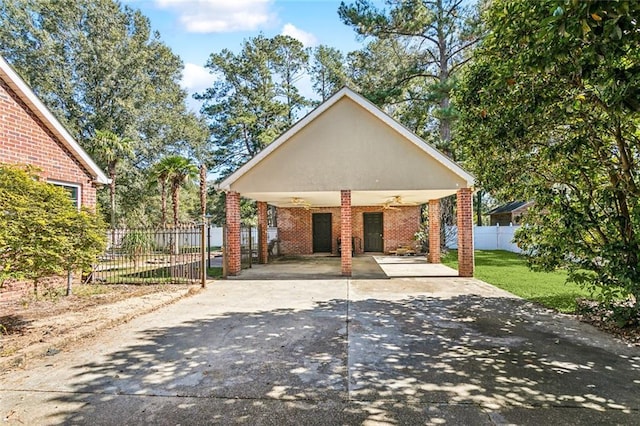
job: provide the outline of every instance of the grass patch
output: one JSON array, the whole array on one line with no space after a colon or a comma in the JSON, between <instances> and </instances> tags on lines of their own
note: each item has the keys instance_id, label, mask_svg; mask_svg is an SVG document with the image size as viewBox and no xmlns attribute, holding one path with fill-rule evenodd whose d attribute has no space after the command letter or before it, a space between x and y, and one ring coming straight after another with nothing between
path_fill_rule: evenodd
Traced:
<instances>
[{"instance_id":1,"label":"grass patch","mask_svg":"<svg viewBox=\"0 0 640 426\"><path fill-rule=\"evenodd\" d=\"M563 271L549 272L535 272L530 270L524 257L515 253L504 251L489 251L475 250L475 276L479 279L528 300L536 302L560 312L569 313L574 313L577 307L576 298L592 298L591 292L573 283L566 283L567 273ZM453 250L443 256L442 263L457 270L457 251Z\"/></svg>"},{"instance_id":2,"label":"grass patch","mask_svg":"<svg viewBox=\"0 0 640 426\"><path fill-rule=\"evenodd\" d=\"M207 268L207 274L208 278L221 278L222 276L222 267L209 267L211 268Z\"/></svg>"}]
</instances>

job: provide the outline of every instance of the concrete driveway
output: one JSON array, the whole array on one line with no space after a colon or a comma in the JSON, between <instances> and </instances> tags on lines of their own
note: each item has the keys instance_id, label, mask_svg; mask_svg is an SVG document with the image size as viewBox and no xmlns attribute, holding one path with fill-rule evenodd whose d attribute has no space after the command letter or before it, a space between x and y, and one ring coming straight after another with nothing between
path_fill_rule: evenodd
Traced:
<instances>
[{"instance_id":1,"label":"concrete driveway","mask_svg":"<svg viewBox=\"0 0 640 426\"><path fill-rule=\"evenodd\" d=\"M82 342L61 353L32 363L28 370L5 373L0 378L0 412L5 424L282 424L328 425L359 424L639 424L640 415L640 352L572 319L542 310L478 280L456 278L393 278L381 280L312 280L230 281L214 283L205 291Z\"/></svg>"}]
</instances>

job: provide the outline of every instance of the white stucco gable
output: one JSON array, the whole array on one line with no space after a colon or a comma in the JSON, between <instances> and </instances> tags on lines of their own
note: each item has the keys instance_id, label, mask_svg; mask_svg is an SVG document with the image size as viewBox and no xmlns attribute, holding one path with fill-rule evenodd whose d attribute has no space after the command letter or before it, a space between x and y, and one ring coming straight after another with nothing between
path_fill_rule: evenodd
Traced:
<instances>
[{"instance_id":1,"label":"white stucco gable","mask_svg":"<svg viewBox=\"0 0 640 426\"><path fill-rule=\"evenodd\" d=\"M284 206L295 192L315 205L336 205L339 201L336 191L348 189L354 192L354 204L379 203L392 196L413 197L415 203L452 194L460 189L473 186L473 177L454 162L358 94L347 88L343 88L296 124L219 185L219 189L238 192L247 197Z\"/></svg>"}]
</instances>

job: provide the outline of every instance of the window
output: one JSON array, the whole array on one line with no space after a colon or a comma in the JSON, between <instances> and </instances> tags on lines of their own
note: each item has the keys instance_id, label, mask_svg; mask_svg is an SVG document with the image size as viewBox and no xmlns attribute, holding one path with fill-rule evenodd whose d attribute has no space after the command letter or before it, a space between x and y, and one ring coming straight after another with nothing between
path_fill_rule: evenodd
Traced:
<instances>
[{"instance_id":1,"label":"window","mask_svg":"<svg viewBox=\"0 0 640 426\"><path fill-rule=\"evenodd\" d=\"M71 183L56 181L49 180L49 183L61 187L67 191L70 197L73 202L77 207L79 209L81 205L81 189L80 185Z\"/></svg>"}]
</instances>

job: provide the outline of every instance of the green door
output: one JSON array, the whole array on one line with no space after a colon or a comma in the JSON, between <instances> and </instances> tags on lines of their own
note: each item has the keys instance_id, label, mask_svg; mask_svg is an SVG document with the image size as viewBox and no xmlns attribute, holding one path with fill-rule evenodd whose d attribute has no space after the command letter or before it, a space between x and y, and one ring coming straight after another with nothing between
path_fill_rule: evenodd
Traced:
<instances>
[{"instance_id":1,"label":"green door","mask_svg":"<svg viewBox=\"0 0 640 426\"><path fill-rule=\"evenodd\" d=\"M331 213L314 213L312 216L313 253L332 252L332 238Z\"/></svg>"},{"instance_id":2,"label":"green door","mask_svg":"<svg viewBox=\"0 0 640 426\"><path fill-rule=\"evenodd\" d=\"M363 213L364 233L364 252L383 252L383 213Z\"/></svg>"}]
</instances>

